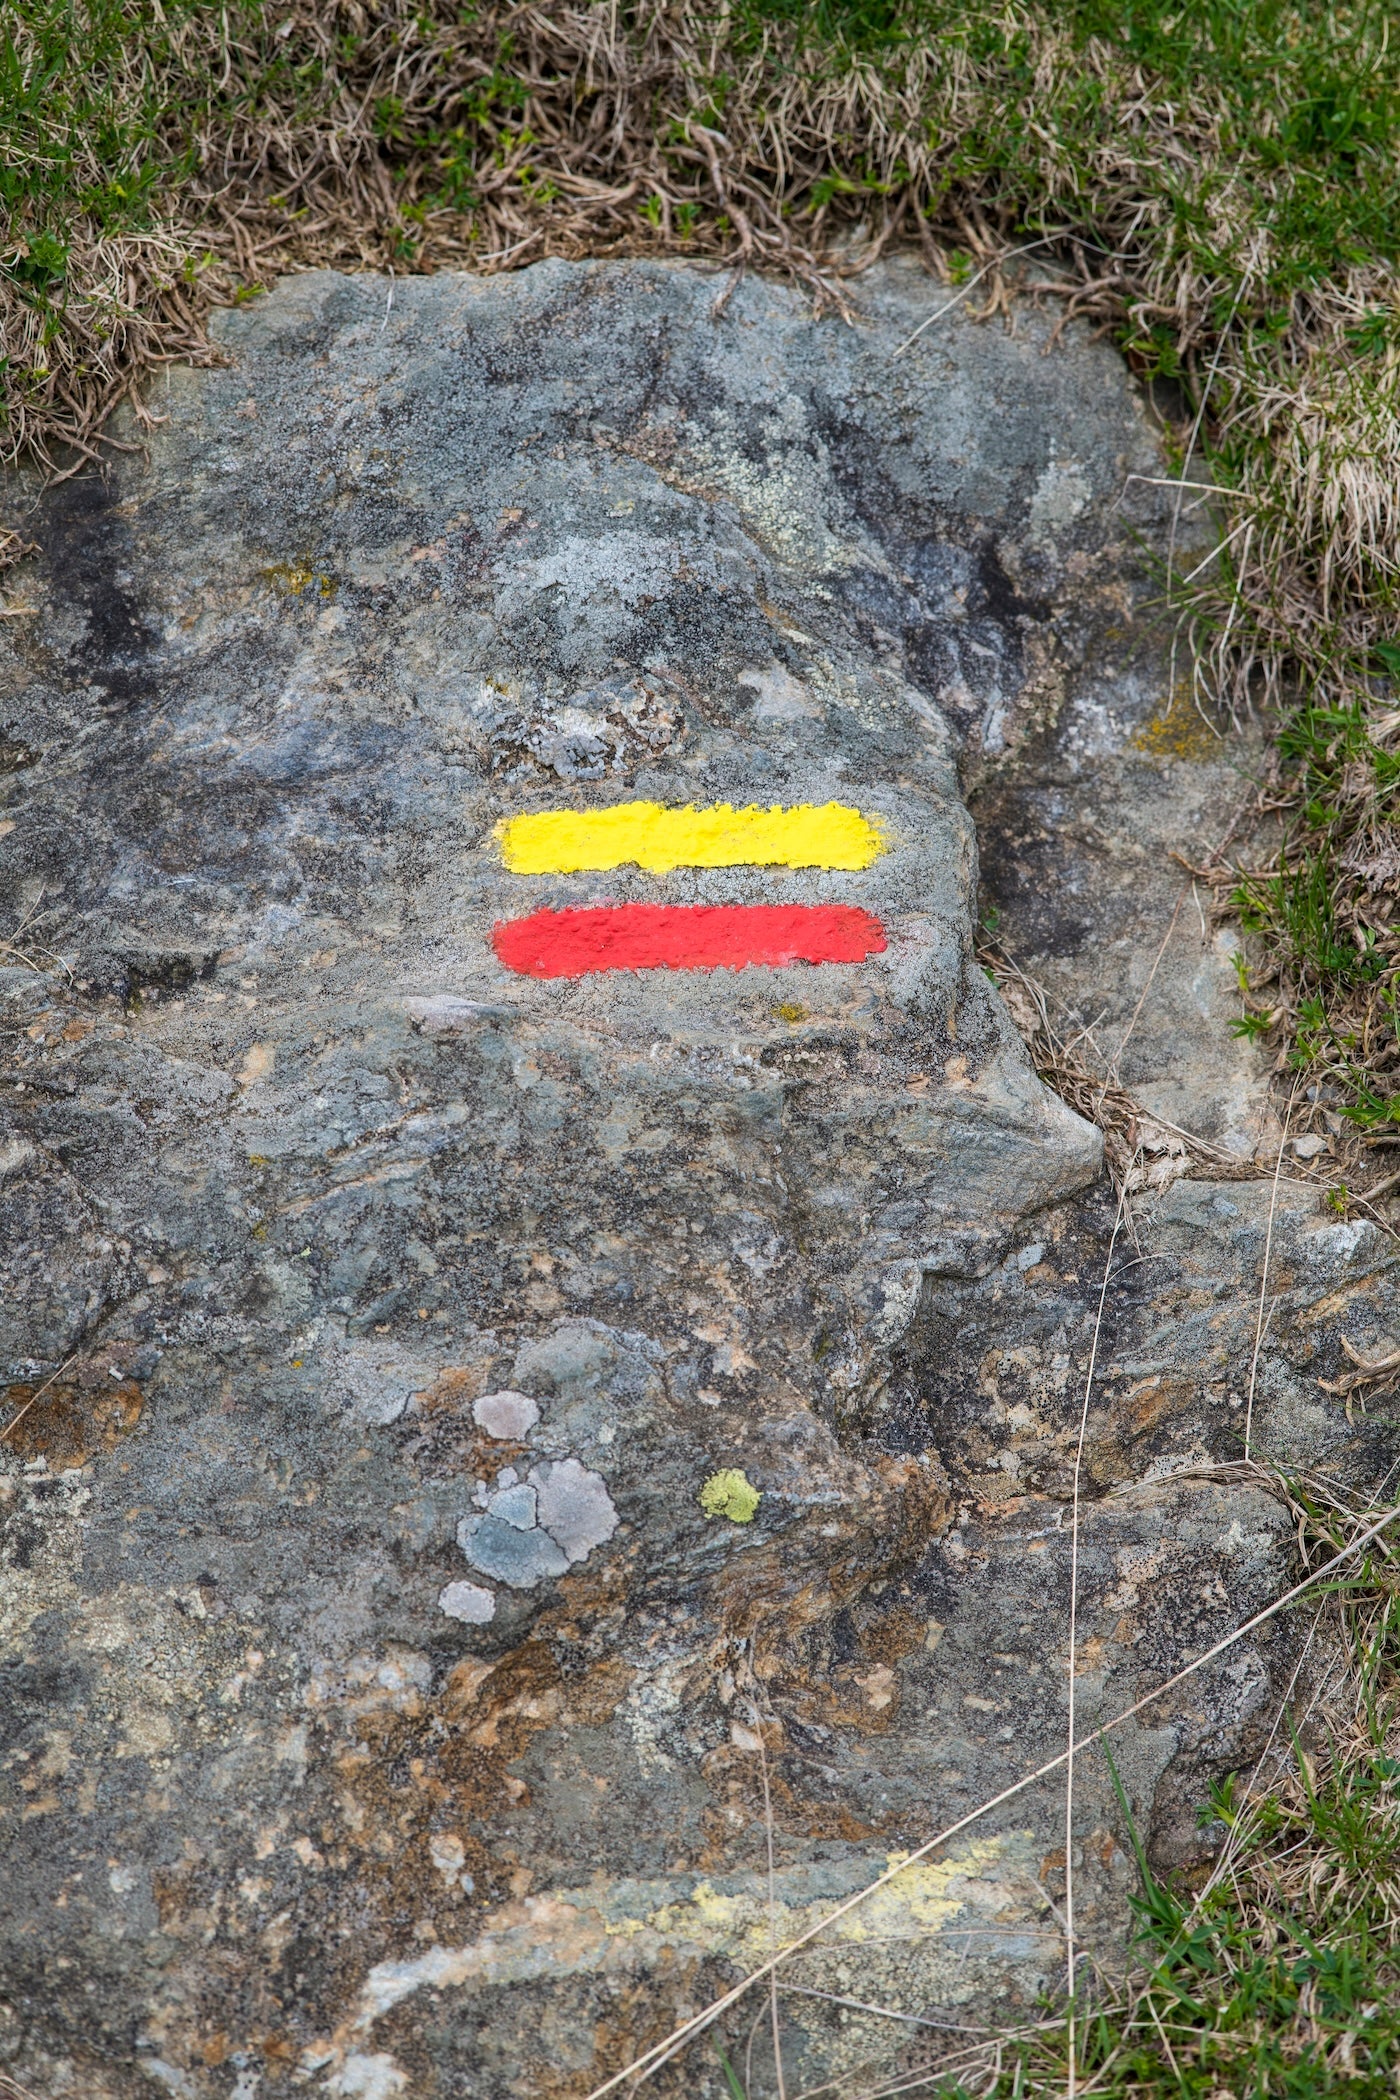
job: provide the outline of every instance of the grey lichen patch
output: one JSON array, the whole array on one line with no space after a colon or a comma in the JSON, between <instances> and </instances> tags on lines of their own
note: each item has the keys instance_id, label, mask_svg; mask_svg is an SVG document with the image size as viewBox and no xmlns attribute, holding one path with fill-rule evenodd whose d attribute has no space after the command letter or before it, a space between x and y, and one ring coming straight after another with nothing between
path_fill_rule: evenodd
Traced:
<instances>
[{"instance_id":1,"label":"grey lichen patch","mask_svg":"<svg viewBox=\"0 0 1400 2100\"><path fill-rule=\"evenodd\" d=\"M537 1523L537 1494L535 1488L527 1483L517 1481L498 1489L490 1498L486 1506L488 1514L522 1531L533 1529Z\"/></svg>"},{"instance_id":2,"label":"grey lichen patch","mask_svg":"<svg viewBox=\"0 0 1400 2100\"><path fill-rule=\"evenodd\" d=\"M439 1608L448 1616L468 1624L480 1625L489 1623L495 1615L496 1601L494 1593L479 1585L462 1579L445 1585L439 1596Z\"/></svg>"},{"instance_id":3,"label":"grey lichen patch","mask_svg":"<svg viewBox=\"0 0 1400 2100\"><path fill-rule=\"evenodd\" d=\"M529 1479L538 1488L539 1522L555 1539L573 1563L584 1560L594 1548L611 1538L619 1523L617 1512L601 1476L584 1468L577 1459L571 1458L558 1463L547 1462L532 1470Z\"/></svg>"},{"instance_id":4,"label":"grey lichen patch","mask_svg":"<svg viewBox=\"0 0 1400 2100\"><path fill-rule=\"evenodd\" d=\"M498 1516L464 1516L458 1527L458 1544L474 1568L518 1590L532 1590L549 1575L563 1575L569 1566L569 1557L559 1550L549 1532L509 1525Z\"/></svg>"},{"instance_id":5,"label":"grey lichen patch","mask_svg":"<svg viewBox=\"0 0 1400 2100\"><path fill-rule=\"evenodd\" d=\"M476 1423L488 1436L504 1440L525 1437L540 1419L540 1410L537 1402L527 1394L507 1389L480 1395L473 1404L473 1417Z\"/></svg>"},{"instance_id":6,"label":"grey lichen patch","mask_svg":"<svg viewBox=\"0 0 1400 2100\"><path fill-rule=\"evenodd\" d=\"M515 1588L530 1589L548 1577L563 1573L613 1536L620 1519L602 1476L584 1467L575 1457L558 1462L546 1461L531 1469L527 1481L520 1481L512 1468L503 1468L494 1491L477 1490L477 1501L485 1500L483 1514L464 1516L457 1530L458 1543L472 1566Z\"/></svg>"},{"instance_id":7,"label":"grey lichen patch","mask_svg":"<svg viewBox=\"0 0 1400 2100\"><path fill-rule=\"evenodd\" d=\"M566 1572L569 1560L547 1533L537 1529L522 1529L489 1515L464 1518L458 1528L458 1542L472 1567L518 1589L534 1589L543 1579Z\"/></svg>"}]
</instances>

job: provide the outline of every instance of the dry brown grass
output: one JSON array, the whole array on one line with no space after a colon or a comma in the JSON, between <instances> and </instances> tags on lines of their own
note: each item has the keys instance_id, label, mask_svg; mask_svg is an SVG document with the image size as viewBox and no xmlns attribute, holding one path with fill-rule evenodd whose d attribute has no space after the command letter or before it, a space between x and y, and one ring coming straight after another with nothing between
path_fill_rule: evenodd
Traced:
<instances>
[{"instance_id":1,"label":"dry brown grass","mask_svg":"<svg viewBox=\"0 0 1400 2100\"><path fill-rule=\"evenodd\" d=\"M991 974L1031 1056L1036 1072L1071 1108L1103 1131L1105 1161L1117 1192L1131 1194L1175 1180L1191 1164L1219 1175L1244 1172L1253 1178L1268 1170L1252 1162L1244 1164L1202 1139L1176 1129L1154 1116L1122 1084L1115 1059L1096 1056L1088 1032L1052 1015L1050 999L1041 984L1000 949L985 945L977 959Z\"/></svg>"},{"instance_id":2,"label":"dry brown grass","mask_svg":"<svg viewBox=\"0 0 1400 2100\"><path fill-rule=\"evenodd\" d=\"M110 406L166 357L197 355L208 305L294 266L504 270L547 255L679 253L789 271L826 299L895 240L915 240L940 276L1025 246L1021 215L1034 208L1056 266L1038 275L1069 312L1121 320L1140 336L1165 323L1182 369L1200 368L1219 340L1219 304L1246 256L1234 317L1247 319L1277 257L1255 193L1200 176L1230 164L1231 100L1204 77L1187 103L1105 37L1074 37L1050 14L1023 3L909 16L925 33L872 51L802 42L792 24L681 0L563 6L489 5L469 16L440 0L337 0L328 5L170 12L158 45L133 36L106 85L116 106L159 100L173 178L155 197L151 230L109 238L80 214L73 223L64 328L45 343L38 309L6 286L10 456L90 441ZM1302 372L1345 314L1374 306L1377 268L1343 264L1324 288L1296 300L1284 346ZM970 162L968 145L1000 127L1019 142L1015 168ZM70 136L72 190L98 187L103 171L91 136ZM1060 112L1070 80L1090 117L1067 125ZM854 257L832 247L859 220L867 233ZM8 254L27 239L22 214L8 228ZM1199 213L1188 231L1176 206L1191 194ZM13 33L24 63L27 15L19 9ZM1270 412L1287 421L1294 408L1279 390ZM1004 291L993 273L985 303L994 307ZM960 15L983 34L958 35Z\"/></svg>"}]
</instances>

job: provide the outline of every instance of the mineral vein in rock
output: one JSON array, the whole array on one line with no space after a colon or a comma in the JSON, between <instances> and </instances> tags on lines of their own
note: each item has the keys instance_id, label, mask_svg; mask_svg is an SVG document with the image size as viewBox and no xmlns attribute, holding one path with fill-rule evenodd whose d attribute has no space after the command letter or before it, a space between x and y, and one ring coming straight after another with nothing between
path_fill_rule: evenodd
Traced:
<instances>
[{"instance_id":1,"label":"mineral vein in rock","mask_svg":"<svg viewBox=\"0 0 1400 2100\"><path fill-rule=\"evenodd\" d=\"M761 865L857 870L869 867L885 849L881 826L856 808L833 801L820 805L734 807L727 803L667 808L655 802L638 801L590 811L554 810L520 815L499 825L496 832L507 868L520 874L602 871L633 863L649 873L666 873L682 867Z\"/></svg>"},{"instance_id":2,"label":"mineral vein in rock","mask_svg":"<svg viewBox=\"0 0 1400 2100\"><path fill-rule=\"evenodd\" d=\"M871 913L849 905L672 906L632 904L539 913L495 926L492 942L499 960L518 974L543 979L580 977L602 971L740 969L752 965L775 967L791 963L856 963L887 947L883 924Z\"/></svg>"}]
</instances>

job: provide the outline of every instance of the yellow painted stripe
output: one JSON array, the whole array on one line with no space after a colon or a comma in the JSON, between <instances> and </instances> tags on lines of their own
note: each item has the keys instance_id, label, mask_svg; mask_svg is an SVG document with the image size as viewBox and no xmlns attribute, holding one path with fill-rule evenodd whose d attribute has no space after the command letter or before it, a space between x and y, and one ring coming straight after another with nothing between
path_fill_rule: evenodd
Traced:
<instances>
[{"instance_id":1,"label":"yellow painted stripe","mask_svg":"<svg viewBox=\"0 0 1400 2100\"><path fill-rule=\"evenodd\" d=\"M521 815L500 824L496 832L507 867L519 874L551 874L612 869L631 863L657 875L681 867L724 867L748 864L857 870L868 866L886 849L880 825L853 807L839 804L734 808L727 804L670 808L642 801L586 812L561 810Z\"/></svg>"}]
</instances>

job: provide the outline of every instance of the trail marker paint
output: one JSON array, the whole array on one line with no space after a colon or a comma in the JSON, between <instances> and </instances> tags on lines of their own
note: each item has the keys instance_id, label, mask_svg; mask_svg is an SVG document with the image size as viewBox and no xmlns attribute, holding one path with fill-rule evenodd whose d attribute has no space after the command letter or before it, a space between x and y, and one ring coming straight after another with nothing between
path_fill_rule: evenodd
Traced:
<instances>
[{"instance_id":1,"label":"trail marker paint","mask_svg":"<svg viewBox=\"0 0 1400 2100\"><path fill-rule=\"evenodd\" d=\"M497 826L497 835L507 867L517 874L551 874L610 870L631 863L653 874L685 867L715 868L742 865L777 865L848 870L867 868L886 849L880 826L855 808L837 804L734 808L728 804L666 808L657 803L641 801L584 812L560 810L520 815Z\"/></svg>"},{"instance_id":2,"label":"trail marker paint","mask_svg":"<svg viewBox=\"0 0 1400 2100\"><path fill-rule=\"evenodd\" d=\"M886 948L885 930L874 914L850 905L671 906L637 904L543 912L495 926L492 938L497 958L515 973L538 978L572 978L613 970L742 968L802 963L857 962Z\"/></svg>"}]
</instances>

